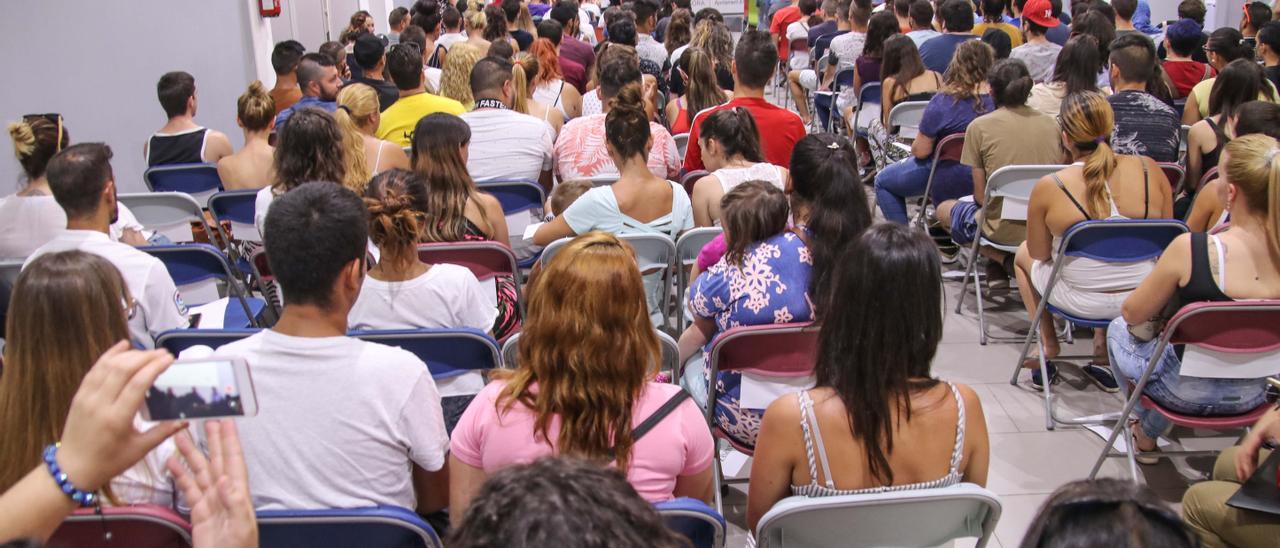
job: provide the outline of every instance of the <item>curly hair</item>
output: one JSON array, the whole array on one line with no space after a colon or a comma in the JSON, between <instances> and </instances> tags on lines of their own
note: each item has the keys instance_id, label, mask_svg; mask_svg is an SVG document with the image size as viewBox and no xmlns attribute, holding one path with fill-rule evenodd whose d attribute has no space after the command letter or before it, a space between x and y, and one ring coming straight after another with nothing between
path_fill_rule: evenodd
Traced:
<instances>
[{"instance_id":1,"label":"curly hair","mask_svg":"<svg viewBox=\"0 0 1280 548\"><path fill-rule=\"evenodd\" d=\"M974 110L980 113L985 111L985 107L979 96L979 91L995 61L993 49L985 43L978 40L971 40L963 43L958 47L952 60L943 76L945 92L957 101L974 100Z\"/></svg>"},{"instance_id":2,"label":"curly hair","mask_svg":"<svg viewBox=\"0 0 1280 548\"><path fill-rule=\"evenodd\" d=\"M319 181L341 183L345 180L344 153L342 146L342 135L333 117L321 109L305 108L294 112L278 130L276 147L274 153L274 170L276 178L272 185L273 192L278 196L304 183Z\"/></svg>"},{"instance_id":3,"label":"curly hair","mask_svg":"<svg viewBox=\"0 0 1280 548\"><path fill-rule=\"evenodd\" d=\"M470 86L470 77L473 66L485 55L479 48L465 43L459 43L451 47L445 61L441 76L440 95L456 100L469 110L475 101Z\"/></svg>"}]
</instances>

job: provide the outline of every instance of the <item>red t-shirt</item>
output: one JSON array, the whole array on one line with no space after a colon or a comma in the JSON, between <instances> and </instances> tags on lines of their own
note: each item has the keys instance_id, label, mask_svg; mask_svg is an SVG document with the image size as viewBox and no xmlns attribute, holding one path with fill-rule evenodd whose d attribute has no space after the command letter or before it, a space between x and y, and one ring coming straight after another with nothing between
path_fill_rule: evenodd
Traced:
<instances>
[{"instance_id":1,"label":"red t-shirt","mask_svg":"<svg viewBox=\"0 0 1280 548\"><path fill-rule=\"evenodd\" d=\"M1217 72L1209 65L1195 61L1163 61L1163 68L1174 84L1178 94L1178 98L1184 98L1188 96L1195 85L1208 78L1216 77Z\"/></svg>"},{"instance_id":2,"label":"red t-shirt","mask_svg":"<svg viewBox=\"0 0 1280 548\"><path fill-rule=\"evenodd\" d=\"M788 168L792 151L796 143L807 134L800 117L794 112L773 105L764 99L743 97L734 99L723 105L700 112L694 117L684 160L684 168L686 172L704 169L699 143L700 125L712 112L726 108L743 106L751 113L760 133L761 144L766 161L776 165Z\"/></svg>"},{"instance_id":3,"label":"red t-shirt","mask_svg":"<svg viewBox=\"0 0 1280 548\"><path fill-rule=\"evenodd\" d=\"M802 17L798 6L791 5L780 9L773 16L770 22L770 33L777 36L778 42L779 59L786 60L789 54L789 42L786 36L787 29L790 24L799 21Z\"/></svg>"}]
</instances>

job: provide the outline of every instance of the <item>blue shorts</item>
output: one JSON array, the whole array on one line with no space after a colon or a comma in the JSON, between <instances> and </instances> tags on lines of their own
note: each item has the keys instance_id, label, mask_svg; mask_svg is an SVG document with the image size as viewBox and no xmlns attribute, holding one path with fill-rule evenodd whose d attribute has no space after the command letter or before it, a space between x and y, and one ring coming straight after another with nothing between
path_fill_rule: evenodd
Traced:
<instances>
[{"instance_id":1,"label":"blue shorts","mask_svg":"<svg viewBox=\"0 0 1280 548\"><path fill-rule=\"evenodd\" d=\"M955 204L951 211L951 217L950 236L954 243L961 245L971 244L977 236L977 224L976 213L981 207L973 201L960 201Z\"/></svg>"}]
</instances>

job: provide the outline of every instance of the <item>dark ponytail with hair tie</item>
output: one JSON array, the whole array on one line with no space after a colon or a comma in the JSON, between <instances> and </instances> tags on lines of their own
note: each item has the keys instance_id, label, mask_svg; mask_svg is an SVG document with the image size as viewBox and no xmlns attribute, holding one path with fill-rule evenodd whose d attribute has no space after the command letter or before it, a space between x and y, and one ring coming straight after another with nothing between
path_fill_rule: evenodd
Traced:
<instances>
[{"instance_id":1,"label":"dark ponytail with hair tie","mask_svg":"<svg viewBox=\"0 0 1280 548\"><path fill-rule=\"evenodd\" d=\"M638 156L642 158L648 155L646 149L650 136L649 120L641 93L640 83L631 83L622 87L614 98L609 99L610 109L605 119L606 138L623 159Z\"/></svg>"},{"instance_id":2,"label":"dark ponytail with hair tie","mask_svg":"<svg viewBox=\"0 0 1280 548\"><path fill-rule=\"evenodd\" d=\"M739 156L748 161L758 163L765 161L762 150L758 128L750 111L741 105L736 107L718 110L707 116L700 126L700 140L716 140L721 146L727 158Z\"/></svg>"}]
</instances>

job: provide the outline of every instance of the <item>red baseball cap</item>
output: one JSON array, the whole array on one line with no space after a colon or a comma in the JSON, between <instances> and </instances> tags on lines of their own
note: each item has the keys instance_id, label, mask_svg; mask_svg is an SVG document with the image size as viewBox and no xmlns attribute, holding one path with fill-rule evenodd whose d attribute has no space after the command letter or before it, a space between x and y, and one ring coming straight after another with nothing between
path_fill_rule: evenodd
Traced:
<instances>
[{"instance_id":1,"label":"red baseball cap","mask_svg":"<svg viewBox=\"0 0 1280 548\"><path fill-rule=\"evenodd\" d=\"M1051 2L1048 0L1028 0L1024 6L1021 14L1023 18L1043 27L1052 28L1059 26L1061 22L1058 18L1053 16Z\"/></svg>"}]
</instances>

